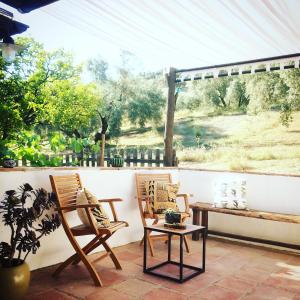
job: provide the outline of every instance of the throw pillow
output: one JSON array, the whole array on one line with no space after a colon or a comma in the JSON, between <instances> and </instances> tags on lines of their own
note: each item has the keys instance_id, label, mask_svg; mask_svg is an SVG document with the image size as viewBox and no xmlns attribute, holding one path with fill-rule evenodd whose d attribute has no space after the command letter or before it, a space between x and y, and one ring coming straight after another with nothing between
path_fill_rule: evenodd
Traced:
<instances>
[{"instance_id":1,"label":"throw pillow","mask_svg":"<svg viewBox=\"0 0 300 300\"><path fill-rule=\"evenodd\" d=\"M151 181L145 181L146 198L147 196L149 199L150 210L153 211L154 211L154 205L156 194L156 182L153 180L149 180Z\"/></svg>"},{"instance_id":2,"label":"throw pillow","mask_svg":"<svg viewBox=\"0 0 300 300\"><path fill-rule=\"evenodd\" d=\"M215 184L214 194L214 205L215 207L232 209L248 209L246 198L246 181L242 180L234 180L230 181L227 181L219 182Z\"/></svg>"},{"instance_id":3,"label":"throw pillow","mask_svg":"<svg viewBox=\"0 0 300 300\"><path fill-rule=\"evenodd\" d=\"M246 181L232 181L230 185L229 186L229 197L228 201L227 208L232 209L247 209L246 192Z\"/></svg>"},{"instance_id":4,"label":"throw pillow","mask_svg":"<svg viewBox=\"0 0 300 300\"><path fill-rule=\"evenodd\" d=\"M77 198L77 204L98 204L98 207L93 208L91 209L92 213L92 216L97 224L98 227L109 227L110 225L110 220L102 206L98 201L96 197L87 190L85 188L84 191L79 191ZM83 224L87 225L85 226L90 226L89 222L88 217L84 208L79 208L77 210L79 217Z\"/></svg>"},{"instance_id":5,"label":"throw pillow","mask_svg":"<svg viewBox=\"0 0 300 300\"><path fill-rule=\"evenodd\" d=\"M84 190L79 190L77 194L76 204L79 205L89 204L85 193ZM87 226L90 226L89 220L87 216L86 212L84 208L77 208L77 212L80 219L83 224Z\"/></svg>"},{"instance_id":6,"label":"throw pillow","mask_svg":"<svg viewBox=\"0 0 300 300\"><path fill-rule=\"evenodd\" d=\"M226 182L221 182L219 181L214 183L214 207L221 208L226 208L228 201L228 183Z\"/></svg>"},{"instance_id":7,"label":"throw pillow","mask_svg":"<svg viewBox=\"0 0 300 300\"><path fill-rule=\"evenodd\" d=\"M153 212L159 214L160 214L164 213L166 209L172 209L175 211L179 211L178 204L177 206L176 200L176 196L178 192L179 188L179 184L162 183L162 182L151 180L152 181L145 182L146 193L149 198L150 206Z\"/></svg>"}]
</instances>

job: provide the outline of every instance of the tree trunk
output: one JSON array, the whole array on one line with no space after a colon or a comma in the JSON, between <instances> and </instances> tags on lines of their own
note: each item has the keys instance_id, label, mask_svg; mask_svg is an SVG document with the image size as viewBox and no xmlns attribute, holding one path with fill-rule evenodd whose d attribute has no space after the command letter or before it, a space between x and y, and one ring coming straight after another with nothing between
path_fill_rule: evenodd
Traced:
<instances>
[{"instance_id":1,"label":"tree trunk","mask_svg":"<svg viewBox=\"0 0 300 300\"><path fill-rule=\"evenodd\" d=\"M169 72L166 76L168 85L168 94L167 111L165 127L165 136L164 140L165 146L165 150L164 165L167 166L172 166L173 164L173 139L174 123L175 105L176 99L175 95L176 77L176 69L174 68L170 68Z\"/></svg>"},{"instance_id":2,"label":"tree trunk","mask_svg":"<svg viewBox=\"0 0 300 300\"><path fill-rule=\"evenodd\" d=\"M228 107L227 106L225 101L223 97L220 97L221 102L224 108Z\"/></svg>"},{"instance_id":3,"label":"tree trunk","mask_svg":"<svg viewBox=\"0 0 300 300\"><path fill-rule=\"evenodd\" d=\"M101 134L101 141L100 156L100 166L103 167L104 167L104 158L105 142L105 134Z\"/></svg>"}]
</instances>

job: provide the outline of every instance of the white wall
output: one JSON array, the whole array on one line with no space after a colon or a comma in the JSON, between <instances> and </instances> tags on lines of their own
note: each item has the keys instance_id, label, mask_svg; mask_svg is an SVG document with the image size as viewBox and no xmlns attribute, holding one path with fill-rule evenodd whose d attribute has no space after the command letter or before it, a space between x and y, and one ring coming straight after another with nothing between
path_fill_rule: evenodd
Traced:
<instances>
[{"instance_id":1,"label":"white wall","mask_svg":"<svg viewBox=\"0 0 300 300\"><path fill-rule=\"evenodd\" d=\"M241 178L247 180L248 200L250 208L285 213L300 214L299 196L300 192L300 177L272 176L205 171L178 169L136 169L130 168L116 169L83 168L75 169L54 169L48 168L40 169L36 168L23 171L17 171L5 172L0 169L0 200L6 190L13 189L26 182L30 183L35 188L43 187L49 191L51 190L49 179L49 175L67 174L79 172L84 186L100 198L122 197L124 202L116 203L116 208L120 220L125 220L129 222L130 227L121 230L109 240L110 245L116 246L139 240L143 233L142 225L137 205L134 176L136 172L166 173L171 171L174 182L180 181L181 186L180 191L194 194L191 202L201 201L206 202L212 202L213 198L212 182L217 178L228 176ZM271 239L291 243L300 244L300 225L275 222L211 213L209 217L209 227L216 230L257 237ZM74 252L61 226L57 231L42 239L41 246L36 255L30 255L28 259L31 269L39 268L61 262ZM0 222L0 240L7 240L10 231ZM70 218L71 223L80 222L77 216L75 212ZM89 240L86 238L80 238L80 242L84 244Z\"/></svg>"},{"instance_id":2,"label":"white wall","mask_svg":"<svg viewBox=\"0 0 300 300\"><path fill-rule=\"evenodd\" d=\"M188 191L194 194L191 203L199 201L213 203L213 184L215 180L226 178L237 178L246 180L247 184L247 201L250 209L255 209L265 211L300 215L300 177L271 175L260 175L256 174L204 171L181 169L179 174L179 179L181 183L182 191ZM300 245L300 224L294 224L278 222L213 213L209 213L209 228L215 230L260 238L296 244Z\"/></svg>"}]
</instances>

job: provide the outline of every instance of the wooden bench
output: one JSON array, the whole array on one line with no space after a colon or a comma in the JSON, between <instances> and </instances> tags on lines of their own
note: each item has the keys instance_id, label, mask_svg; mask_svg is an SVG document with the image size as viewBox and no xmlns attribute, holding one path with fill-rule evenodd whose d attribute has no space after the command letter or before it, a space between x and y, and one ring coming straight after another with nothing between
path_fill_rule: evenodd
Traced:
<instances>
[{"instance_id":1,"label":"wooden bench","mask_svg":"<svg viewBox=\"0 0 300 300\"><path fill-rule=\"evenodd\" d=\"M193 211L193 225L200 225L200 212L201 214L201 225L208 228L208 212L220 213L234 215L244 217L254 218L274 221L283 222L289 223L300 224L300 216L298 215L282 214L269 212L265 212L253 210L240 210L220 208L215 208L212 204L208 203L197 202L189 205L189 206ZM223 236L224 237L242 240L249 241L257 243L261 243L294 249L300 250L300 245L291 244L268 240L239 235L228 233L210 230L208 229L207 233L211 235ZM192 237L194 241L195 240L199 240L199 233L194 233Z\"/></svg>"}]
</instances>

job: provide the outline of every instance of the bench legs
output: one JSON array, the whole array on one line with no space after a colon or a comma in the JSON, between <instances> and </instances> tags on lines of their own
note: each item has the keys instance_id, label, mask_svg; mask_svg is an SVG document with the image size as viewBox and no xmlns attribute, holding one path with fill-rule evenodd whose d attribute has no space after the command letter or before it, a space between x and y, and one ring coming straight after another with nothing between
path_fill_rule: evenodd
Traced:
<instances>
[{"instance_id":1,"label":"bench legs","mask_svg":"<svg viewBox=\"0 0 300 300\"><path fill-rule=\"evenodd\" d=\"M204 227L208 228L208 211L196 209L193 209L193 225L200 225L200 211L201 213L201 226L206 226ZM196 241L200 239L200 233L198 232L194 232L192 235L192 240L194 240Z\"/></svg>"}]
</instances>

